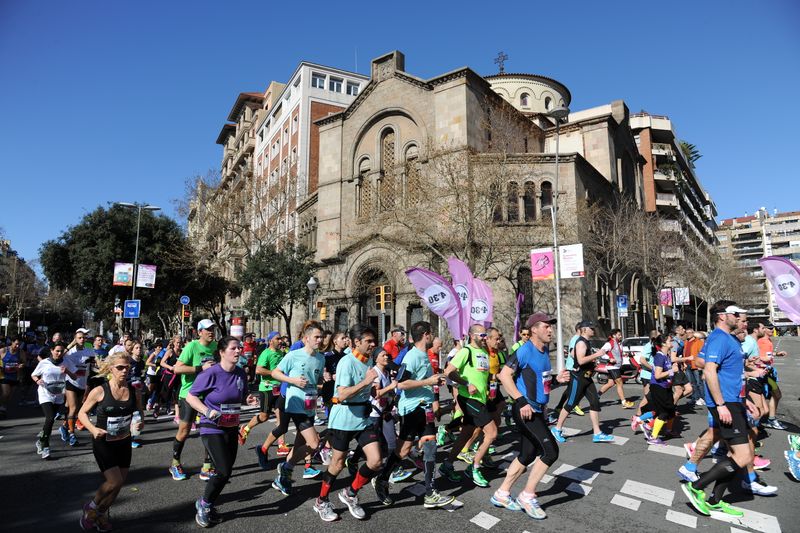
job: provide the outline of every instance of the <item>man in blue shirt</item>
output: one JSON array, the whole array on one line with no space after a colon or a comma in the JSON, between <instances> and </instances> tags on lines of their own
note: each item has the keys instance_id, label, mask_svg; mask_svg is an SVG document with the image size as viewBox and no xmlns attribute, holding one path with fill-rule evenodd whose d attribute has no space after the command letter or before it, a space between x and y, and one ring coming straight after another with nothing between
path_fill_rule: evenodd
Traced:
<instances>
[{"instance_id":1,"label":"man in blue shirt","mask_svg":"<svg viewBox=\"0 0 800 533\"><path fill-rule=\"evenodd\" d=\"M749 429L742 395L744 387L744 359L740 343L732 334L746 313L732 301L722 300L712 305L711 314L715 320L715 330L710 333L703 349L704 368L703 372L706 388L705 398L711 418L710 423L710 432L714 441L721 437L727 442L730 452L730 457L721 458L709 471L699 476L698 480L681 485L682 489L695 509L702 514L721 517L742 517L744 512L725 503L722 498L729 484L741 470L753 461L753 455L748 438ZM713 493L707 497L704 489L714 483Z\"/></svg>"},{"instance_id":2,"label":"man in blue shirt","mask_svg":"<svg viewBox=\"0 0 800 533\"><path fill-rule=\"evenodd\" d=\"M548 469L558 458L558 444L547 429L546 412L551 382L551 367L548 348L553 336L552 325L556 323L555 319L542 312L536 312L525 323L531 334L530 340L522 345L508 360L499 375L502 385L513 400L513 416L520 432L519 454L509 466L504 482L491 498L491 504L511 510L523 510L534 519L543 519L547 516L539 504L535 492L536 487ZM516 499L511 497L510 490L514 483L532 462L533 464L525 488ZM565 370L556 378L561 383L569 381L569 372Z\"/></svg>"}]
</instances>

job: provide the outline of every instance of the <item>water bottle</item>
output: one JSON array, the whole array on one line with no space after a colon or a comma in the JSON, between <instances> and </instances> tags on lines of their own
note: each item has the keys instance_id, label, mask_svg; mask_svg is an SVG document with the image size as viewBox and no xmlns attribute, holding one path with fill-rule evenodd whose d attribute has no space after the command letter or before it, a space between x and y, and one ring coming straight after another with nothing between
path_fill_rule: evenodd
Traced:
<instances>
[{"instance_id":1,"label":"water bottle","mask_svg":"<svg viewBox=\"0 0 800 533\"><path fill-rule=\"evenodd\" d=\"M131 429L131 434L133 437L137 437L140 435L139 424L142 420L140 413L137 411L132 414Z\"/></svg>"}]
</instances>

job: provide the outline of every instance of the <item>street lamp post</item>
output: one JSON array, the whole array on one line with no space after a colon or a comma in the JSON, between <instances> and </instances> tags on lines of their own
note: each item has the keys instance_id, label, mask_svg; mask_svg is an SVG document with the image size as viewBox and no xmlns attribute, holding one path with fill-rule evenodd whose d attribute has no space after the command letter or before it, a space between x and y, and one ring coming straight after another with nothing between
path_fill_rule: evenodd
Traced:
<instances>
[{"instance_id":1,"label":"street lamp post","mask_svg":"<svg viewBox=\"0 0 800 533\"><path fill-rule=\"evenodd\" d=\"M306 284L309 290L308 316L309 321L313 318L313 305L315 292L319 285L316 279L312 275Z\"/></svg>"},{"instance_id":2,"label":"street lamp post","mask_svg":"<svg viewBox=\"0 0 800 533\"><path fill-rule=\"evenodd\" d=\"M560 277L560 260L558 247L557 224L557 200L559 188L559 157L560 125L561 121L567 118L569 114L569 109L565 107L558 107L548 112L549 116L555 119L556 127L555 172L551 204L551 217L553 237L553 249L555 284L557 329L557 369L560 373L564 368L565 364L563 340L563 330L561 306Z\"/></svg>"},{"instance_id":3,"label":"street lamp post","mask_svg":"<svg viewBox=\"0 0 800 533\"><path fill-rule=\"evenodd\" d=\"M129 208L137 210L137 224L135 246L135 251L131 300L135 300L135 293L138 275L138 252L141 216L143 210L148 211L156 211L160 210L160 207L147 204L141 204L122 202L117 202L115 205L122 207ZM136 319L131 318L131 331L135 334L136 326Z\"/></svg>"}]
</instances>

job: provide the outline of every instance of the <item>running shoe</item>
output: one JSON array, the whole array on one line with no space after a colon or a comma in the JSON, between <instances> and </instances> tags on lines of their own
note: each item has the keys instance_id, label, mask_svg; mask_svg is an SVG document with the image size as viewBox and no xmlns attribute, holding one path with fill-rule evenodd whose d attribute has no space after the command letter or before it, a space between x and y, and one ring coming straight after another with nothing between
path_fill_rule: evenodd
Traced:
<instances>
[{"instance_id":1,"label":"running shoe","mask_svg":"<svg viewBox=\"0 0 800 533\"><path fill-rule=\"evenodd\" d=\"M207 481L216 475L214 468L201 468L201 471L199 475L199 479L203 481Z\"/></svg>"},{"instance_id":2,"label":"running shoe","mask_svg":"<svg viewBox=\"0 0 800 533\"><path fill-rule=\"evenodd\" d=\"M44 461L50 457L50 448L48 447L44 447L42 450L41 456Z\"/></svg>"},{"instance_id":3,"label":"running shoe","mask_svg":"<svg viewBox=\"0 0 800 533\"><path fill-rule=\"evenodd\" d=\"M743 517L744 513L741 509L736 508L721 500L716 504L707 504L711 518Z\"/></svg>"},{"instance_id":4,"label":"running shoe","mask_svg":"<svg viewBox=\"0 0 800 533\"><path fill-rule=\"evenodd\" d=\"M73 447L77 445L78 444L78 440L75 434L70 432L69 436L68 441L69 446Z\"/></svg>"},{"instance_id":5,"label":"running shoe","mask_svg":"<svg viewBox=\"0 0 800 533\"><path fill-rule=\"evenodd\" d=\"M286 468L286 462L279 464L278 471L278 477L272 482L272 487L279 491L286 496L291 495L292 486L292 482L291 478L292 474L292 470Z\"/></svg>"},{"instance_id":6,"label":"running shoe","mask_svg":"<svg viewBox=\"0 0 800 533\"><path fill-rule=\"evenodd\" d=\"M585 414L585 413L579 406L575 406L572 412L579 416L584 416Z\"/></svg>"},{"instance_id":7,"label":"running shoe","mask_svg":"<svg viewBox=\"0 0 800 533\"><path fill-rule=\"evenodd\" d=\"M323 447L319 452L319 456L321 464L326 466L330 464L331 459L332 455L332 449Z\"/></svg>"},{"instance_id":8,"label":"running shoe","mask_svg":"<svg viewBox=\"0 0 800 533\"><path fill-rule=\"evenodd\" d=\"M379 478L380 477L376 477L371 480L372 485L376 492L377 499L384 505L391 505L393 501L390 495L389 490L388 482Z\"/></svg>"},{"instance_id":9,"label":"running shoe","mask_svg":"<svg viewBox=\"0 0 800 533\"><path fill-rule=\"evenodd\" d=\"M755 481L743 480L741 484L742 489L753 494L761 496L773 496L777 494L778 488L774 486L766 485L762 480L757 478Z\"/></svg>"},{"instance_id":10,"label":"running shoe","mask_svg":"<svg viewBox=\"0 0 800 533\"><path fill-rule=\"evenodd\" d=\"M561 430L555 427L551 427L553 428L550 428L551 433L555 439L558 443L565 443L567 439L564 437Z\"/></svg>"},{"instance_id":11,"label":"running shoe","mask_svg":"<svg viewBox=\"0 0 800 533\"><path fill-rule=\"evenodd\" d=\"M548 414L547 421L548 425L552 425L556 423L558 420L558 416L555 412L551 412L549 413Z\"/></svg>"},{"instance_id":12,"label":"running shoe","mask_svg":"<svg viewBox=\"0 0 800 533\"><path fill-rule=\"evenodd\" d=\"M318 497L315 501L313 508L320 516L323 521L329 522L336 521L339 517L337 513L333 509L332 504L328 501L321 501Z\"/></svg>"},{"instance_id":13,"label":"running shoe","mask_svg":"<svg viewBox=\"0 0 800 533\"><path fill-rule=\"evenodd\" d=\"M780 430L786 430L789 428L775 418L769 418L763 425L770 428Z\"/></svg>"},{"instance_id":14,"label":"running shoe","mask_svg":"<svg viewBox=\"0 0 800 533\"><path fill-rule=\"evenodd\" d=\"M169 467L169 472L174 480L178 481L181 480L185 480L187 477L183 470L181 465L174 465Z\"/></svg>"},{"instance_id":15,"label":"running shoe","mask_svg":"<svg viewBox=\"0 0 800 533\"><path fill-rule=\"evenodd\" d=\"M634 408L635 405L634 402L625 400L627 401L620 402L623 408L624 409L629 409Z\"/></svg>"},{"instance_id":16,"label":"running shoe","mask_svg":"<svg viewBox=\"0 0 800 533\"><path fill-rule=\"evenodd\" d=\"M488 481L484 477L480 469L481 468L475 468L474 465L469 465L465 471L465 475L472 480L475 485L479 487L485 488L489 486Z\"/></svg>"},{"instance_id":17,"label":"running shoe","mask_svg":"<svg viewBox=\"0 0 800 533\"><path fill-rule=\"evenodd\" d=\"M394 484L399 483L407 479L413 475L413 471L403 469L402 467L398 466L391 474L389 478L389 483Z\"/></svg>"},{"instance_id":18,"label":"running shoe","mask_svg":"<svg viewBox=\"0 0 800 533\"><path fill-rule=\"evenodd\" d=\"M314 426L322 426L327 424L327 420L325 419L320 418L316 418L314 422Z\"/></svg>"},{"instance_id":19,"label":"running shoe","mask_svg":"<svg viewBox=\"0 0 800 533\"><path fill-rule=\"evenodd\" d=\"M142 445L139 441L132 439L131 442L131 448L133 449L137 449L141 447Z\"/></svg>"},{"instance_id":20,"label":"running shoe","mask_svg":"<svg viewBox=\"0 0 800 533\"><path fill-rule=\"evenodd\" d=\"M496 453L496 449L494 445L490 445L487 451L488 454L494 454Z\"/></svg>"},{"instance_id":21,"label":"running shoe","mask_svg":"<svg viewBox=\"0 0 800 533\"><path fill-rule=\"evenodd\" d=\"M309 467L305 468L303 474L303 479L313 479L320 475L321 471L309 466Z\"/></svg>"},{"instance_id":22,"label":"running shoe","mask_svg":"<svg viewBox=\"0 0 800 533\"><path fill-rule=\"evenodd\" d=\"M657 437L655 438L651 438L646 441L648 445L651 445L662 446L666 445L664 441L661 438ZM593 441L596 442L600 442L598 441Z\"/></svg>"},{"instance_id":23,"label":"running shoe","mask_svg":"<svg viewBox=\"0 0 800 533\"><path fill-rule=\"evenodd\" d=\"M498 492L495 492L490 499L490 503L497 507L502 507L512 511L519 511L523 508L517 503L517 501L509 495L507 496L498 496Z\"/></svg>"},{"instance_id":24,"label":"running shoe","mask_svg":"<svg viewBox=\"0 0 800 533\"><path fill-rule=\"evenodd\" d=\"M455 501L455 496L446 496L442 495L435 490L433 490L431 494L424 497L424 502L423 504L424 508L432 509L433 508L444 507L451 504Z\"/></svg>"},{"instance_id":25,"label":"running shoe","mask_svg":"<svg viewBox=\"0 0 800 533\"><path fill-rule=\"evenodd\" d=\"M81 431L85 430L85 428L83 424L80 420L76 420L75 427L77 431Z\"/></svg>"},{"instance_id":26,"label":"running shoe","mask_svg":"<svg viewBox=\"0 0 800 533\"><path fill-rule=\"evenodd\" d=\"M700 398L696 400L695 405L700 406L706 406L706 403L704 399L702 398Z\"/></svg>"},{"instance_id":27,"label":"running shoe","mask_svg":"<svg viewBox=\"0 0 800 533\"><path fill-rule=\"evenodd\" d=\"M797 455L797 452L791 450L789 451L785 451L784 453L791 475L796 479L794 480L800 481L800 459Z\"/></svg>"},{"instance_id":28,"label":"running shoe","mask_svg":"<svg viewBox=\"0 0 800 533\"><path fill-rule=\"evenodd\" d=\"M593 436L592 442L594 443L613 442L615 438L611 435L606 434L602 432L601 433L595 434ZM650 440L652 439L647 439Z\"/></svg>"},{"instance_id":29,"label":"running shoe","mask_svg":"<svg viewBox=\"0 0 800 533\"><path fill-rule=\"evenodd\" d=\"M257 456L257 460L260 467L264 471L268 470L268 454L263 451L262 446L255 446L255 451Z\"/></svg>"},{"instance_id":30,"label":"running shoe","mask_svg":"<svg viewBox=\"0 0 800 533\"><path fill-rule=\"evenodd\" d=\"M686 465L682 465L677 472L678 476L684 481L689 482L695 482L700 478L696 471L689 470Z\"/></svg>"},{"instance_id":31,"label":"running shoe","mask_svg":"<svg viewBox=\"0 0 800 533\"><path fill-rule=\"evenodd\" d=\"M442 425L438 427L436 441L438 446L443 446L449 442L453 441L452 435L447 431L446 426Z\"/></svg>"},{"instance_id":32,"label":"running shoe","mask_svg":"<svg viewBox=\"0 0 800 533\"><path fill-rule=\"evenodd\" d=\"M277 450L277 455L280 456L285 456L289 454L291 450L291 447L287 446L284 442L284 444L279 444Z\"/></svg>"},{"instance_id":33,"label":"running shoe","mask_svg":"<svg viewBox=\"0 0 800 533\"><path fill-rule=\"evenodd\" d=\"M366 517L366 515L363 509L359 504L358 495L349 496L346 489L342 489L339 493L339 500L347 506L349 511L351 515L357 519L362 520Z\"/></svg>"},{"instance_id":34,"label":"running shoe","mask_svg":"<svg viewBox=\"0 0 800 533\"><path fill-rule=\"evenodd\" d=\"M62 441L66 443L68 442L69 438L69 434L68 429L64 426L63 425L59 427L60 436Z\"/></svg>"},{"instance_id":35,"label":"running shoe","mask_svg":"<svg viewBox=\"0 0 800 533\"><path fill-rule=\"evenodd\" d=\"M686 442L688 443L684 443L683 447L686 452L687 458L690 459L694 453L695 447L695 443L693 442Z\"/></svg>"},{"instance_id":36,"label":"running shoe","mask_svg":"<svg viewBox=\"0 0 800 533\"><path fill-rule=\"evenodd\" d=\"M83 506L82 516L79 522L81 528L85 531L97 530L97 516L98 514L96 509L92 508L90 503L88 503Z\"/></svg>"},{"instance_id":37,"label":"running shoe","mask_svg":"<svg viewBox=\"0 0 800 533\"><path fill-rule=\"evenodd\" d=\"M245 445L247 439L249 434L249 430L247 425L244 425L239 429L238 434L238 441L239 445Z\"/></svg>"},{"instance_id":38,"label":"running shoe","mask_svg":"<svg viewBox=\"0 0 800 533\"><path fill-rule=\"evenodd\" d=\"M484 466L492 469L496 469L500 467L499 466L490 456L488 452L482 459L481 462L481 466L484 467Z\"/></svg>"},{"instance_id":39,"label":"running shoe","mask_svg":"<svg viewBox=\"0 0 800 533\"><path fill-rule=\"evenodd\" d=\"M753 463L753 468L756 470L761 470L766 468L770 466L771 462L770 460L759 455L755 455Z\"/></svg>"},{"instance_id":40,"label":"running shoe","mask_svg":"<svg viewBox=\"0 0 800 533\"><path fill-rule=\"evenodd\" d=\"M474 453L470 451L467 451L463 450L457 455L457 459L458 459L468 464L472 464L474 460Z\"/></svg>"},{"instance_id":41,"label":"running shoe","mask_svg":"<svg viewBox=\"0 0 800 533\"><path fill-rule=\"evenodd\" d=\"M633 433L637 432L641 424L641 421L638 416L635 415L631 417L631 429Z\"/></svg>"},{"instance_id":42,"label":"running shoe","mask_svg":"<svg viewBox=\"0 0 800 533\"><path fill-rule=\"evenodd\" d=\"M786 436L791 450L796 451L800 451L800 435L796 434L790 434Z\"/></svg>"},{"instance_id":43,"label":"running shoe","mask_svg":"<svg viewBox=\"0 0 800 533\"><path fill-rule=\"evenodd\" d=\"M706 496L704 491L693 488L692 482L681 484L682 490L689 500L692 506L700 513L709 517L710 513L709 506L706 502Z\"/></svg>"},{"instance_id":44,"label":"running shoe","mask_svg":"<svg viewBox=\"0 0 800 533\"><path fill-rule=\"evenodd\" d=\"M43 451L43 447L42 444L40 440L37 440L35 444L36 448L36 451L38 455L41 455Z\"/></svg>"},{"instance_id":45,"label":"running shoe","mask_svg":"<svg viewBox=\"0 0 800 533\"><path fill-rule=\"evenodd\" d=\"M195 507L197 512L195 519L197 524L201 527L206 528L210 527L212 523L211 518L211 505L203 502L202 498L197 500L196 499Z\"/></svg>"},{"instance_id":46,"label":"running shoe","mask_svg":"<svg viewBox=\"0 0 800 533\"><path fill-rule=\"evenodd\" d=\"M652 433L651 435L652 429L645 423L644 422L641 426L642 431L646 440L652 438Z\"/></svg>"},{"instance_id":47,"label":"running shoe","mask_svg":"<svg viewBox=\"0 0 800 533\"><path fill-rule=\"evenodd\" d=\"M530 517L537 520L542 520L546 518L546 514L540 505L537 498L526 499L519 497L517 497L516 501L523 511Z\"/></svg>"},{"instance_id":48,"label":"running shoe","mask_svg":"<svg viewBox=\"0 0 800 533\"><path fill-rule=\"evenodd\" d=\"M453 482L461 482L463 479L462 475L459 472L455 471L454 466L443 461L439 467L439 473L450 481Z\"/></svg>"},{"instance_id":49,"label":"running shoe","mask_svg":"<svg viewBox=\"0 0 800 533\"><path fill-rule=\"evenodd\" d=\"M109 517L108 510L104 513L97 511L96 524L97 531L105 533L113 530L113 527L110 521Z\"/></svg>"}]
</instances>

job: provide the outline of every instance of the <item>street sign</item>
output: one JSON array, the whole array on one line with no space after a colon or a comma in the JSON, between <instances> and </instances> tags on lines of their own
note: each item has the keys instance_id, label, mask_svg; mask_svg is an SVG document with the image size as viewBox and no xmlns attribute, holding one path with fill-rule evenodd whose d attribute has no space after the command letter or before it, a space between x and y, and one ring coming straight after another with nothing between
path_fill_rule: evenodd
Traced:
<instances>
[{"instance_id":1,"label":"street sign","mask_svg":"<svg viewBox=\"0 0 800 533\"><path fill-rule=\"evenodd\" d=\"M190 301L190 298L186 295L184 295L180 297L180 301L179 299L181 305L189 305Z\"/></svg>"},{"instance_id":2,"label":"street sign","mask_svg":"<svg viewBox=\"0 0 800 533\"><path fill-rule=\"evenodd\" d=\"M628 317L628 295L616 295L616 304L618 312L619 317Z\"/></svg>"},{"instance_id":3,"label":"street sign","mask_svg":"<svg viewBox=\"0 0 800 533\"><path fill-rule=\"evenodd\" d=\"M141 300L125 300L124 307L123 318L137 319L140 317L141 305Z\"/></svg>"}]
</instances>

